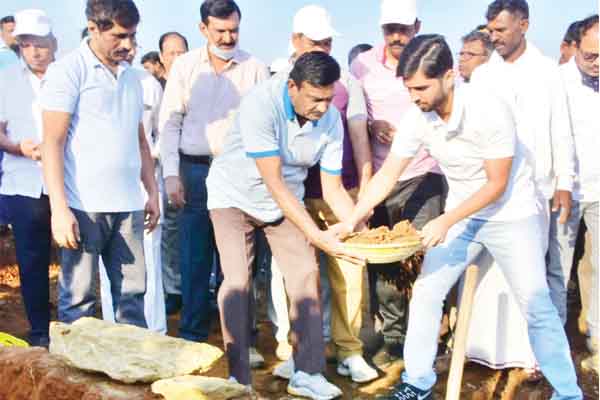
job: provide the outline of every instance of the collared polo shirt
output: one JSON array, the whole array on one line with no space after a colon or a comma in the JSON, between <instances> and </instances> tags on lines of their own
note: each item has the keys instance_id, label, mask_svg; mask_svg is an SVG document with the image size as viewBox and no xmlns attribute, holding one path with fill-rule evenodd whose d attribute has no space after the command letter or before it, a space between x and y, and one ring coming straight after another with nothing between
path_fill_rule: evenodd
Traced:
<instances>
[{"instance_id":1,"label":"collared polo shirt","mask_svg":"<svg viewBox=\"0 0 600 400\"><path fill-rule=\"evenodd\" d=\"M238 49L223 72L217 74L210 61L207 45L180 56L176 59L169 74L162 102L159 123L161 138L160 143L164 177L179 175L179 152L189 155L198 155L215 156L221 152L226 134L230 130L233 117L239 106L242 97L252 89L256 84L269 78L268 68L257 59L244 51Z\"/></svg>"},{"instance_id":2,"label":"collared polo shirt","mask_svg":"<svg viewBox=\"0 0 600 400\"><path fill-rule=\"evenodd\" d=\"M69 206L87 212L127 212L143 209L143 195L140 183L141 178L141 158L139 146L139 128L143 114L143 96L141 83L137 75L126 62L121 63L115 76L94 54L88 44L88 40L84 40L78 48L49 67L42 86L41 103L43 110L71 113L71 120L66 140L64 154L65 189Z\"/></svg>"},{"instance_id":3,"label":"collared polo shirt","mask_svg":"<svg viewBox=\"0 0 600 400\"><path fill-rule=\"evenodd\" d=\"M232 129L227 136L223 153L214 159L207 179L208 201L208 209L229 208L237 208L264 222L274 222L284 215L260 175L255 160L266 157L280 157L282 164L281 173L286 184L300 202L304 197L304 182L309 168L318 163L323 171L335 175L342 175L343 129L339 113L334 107L330 107L320 120L312 122L308 121L301 127L288 94L287 85L287 77L272 79L260 85L243 99Z\"/></svg>"},{"instance_id":4,"label":"collared polo shirt","mask_svg":"<svg viewBox=\"0 0 600 400\"><path fill-rule=\"evenodd\" d=\"M484 161L489 160L513 157L511 175L505 192L500 199L474 214L471 218L499 221L509 221L528 217L537 213L531 168L516 149L516 127L510 107L497 96L474 87L470 84L455 87L453 106L449 122L443 121L435 111L424 113L415 105L408 111L400 124L403 134L394 138L391 153L400 158L414 157L421 150L426 150L439 164L448 181L449 191L446 206L447 211L455 208L479 190L488 181L484 168Z\"/></svg>"},{"instance_id":5,"label":"collared polo shirt","mask_svg":"<svg viewBox=\"0 0 600 400\"><path fill-rule=\"evenodd\" d=\"M570 119L575 143L576 161L576 179L572 195L574 200L589 202L594 201L600 201L600 163L598 159L598 151L600 147L600 127L597 114L600 109L600 94L584 84L582 78L582 74L578 67L574 57L568 62L560 67L561 75L565 85L569 107Z\"/></svg>"},{"instance_id":6,"label":"collared polo shirt","mask_svg":"<svg viewBox=\"0 0 600 400\"><path fill-rule=\"evenodd\" d=\"M398 126L404 115L412 106L411 98L402 78L396 76L396 69L391 68L386 65L386 54L384 45L380 45L366 52L359 54L351 66L351 72L360 82L364 91L367 104L368 115L370 121L379 120L385 120L396 128L396 135L403 135L403 131ZM439 167L433 158L429 155L423 151L416 155L399 180L407 180L431 172L440 173ZM374 169L378 170L383 164L390 150L390 145L382 143L373 135L371 139L372 156Z\"/></svg>"},{"instance_id":7,"label":"collared polo shirt","mask_svg":"<svg viewBox=\"0 0 600 400\"><path fill-rule=\"evenodd\" d=\"M0 71L0 121L7 124L7 136L12 142L17 143L30 138L37 143L42 143L42 135L41 112L38 101L41 87L41 81L28 67L22 60ZM34 198L39 198L43 191L43 177L40 163L25 157L5 153L2 160L2 183L0 187L0 194L7 195L19 195Z\"/></svg>"}]
</instances>

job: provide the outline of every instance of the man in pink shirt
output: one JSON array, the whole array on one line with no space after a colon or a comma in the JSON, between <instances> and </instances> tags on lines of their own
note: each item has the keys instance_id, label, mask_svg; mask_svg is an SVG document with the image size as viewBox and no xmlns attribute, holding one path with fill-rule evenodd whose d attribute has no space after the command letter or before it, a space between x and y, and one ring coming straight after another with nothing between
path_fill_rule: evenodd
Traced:
<instances>
[{"instance_id":1,"label":"man in pink shirt","mask_svg":"<svg viewBox=\"0 0 600 400\"><path fill-rule=\"evenodd\" d=\"M378 171L389 152L394 135L402 135L402 128L399 123L411 104L411 99L401 77L397 77L396 71L400 56L406 45L419 32L421 22L417 19L416 0L403 1L383 0L381 6L381 17L380 22L385 43L357 56L350 70L360 82L365 93L367 104L369 131L372 150L373 168ZM419 229L442 212L446 188L445 180L435 161L422 149L404 172L391 194L375 211L372 221L373 226L387 225L391 227L399 221L408 219ZM402 351L408 320L408 297L399 289L405 282L400 282L399 268L388 265L377 267L371 265L370 270L370 286L376 290L371 296L379 303L376 309L383 323L382 330L385 345L373 360L378 367L386 367L402 357Z\"/></svg>"}]
</instances>

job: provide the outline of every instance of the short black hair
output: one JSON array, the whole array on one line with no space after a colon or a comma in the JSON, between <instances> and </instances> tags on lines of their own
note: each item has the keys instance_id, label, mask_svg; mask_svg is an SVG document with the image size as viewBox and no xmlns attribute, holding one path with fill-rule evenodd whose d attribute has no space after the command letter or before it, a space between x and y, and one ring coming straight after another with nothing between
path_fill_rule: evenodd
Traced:
<instances>
[{"instance_id":1,"label":"short black hair","mask_svg":"<svg viewBox=\"0 0 600 400\"><path fill-rule=\"evenodd\" d=\"M598 14L596 14L579 21L578 28L578 33L576 37L576 43L578 47L581 42L582 37L592 28L599 23L599 18Z\"/></svg>"},{"instance_id":2,"label":"short black hair","mask_svg":"<svg viewBox=\"0 0 600 400\"><path fill-rule=\"evenodd\" d=\"M163 47L164 43L169 37L173 36L178 37L184 42L186 50L189 50L189 47L187 39L181 34L179 32L171 31L172 32L167 32L161 35L159 39L159 48L161 52L163 51Z\"/></svg>"},{"instance_id":3,"label":"short black hair","mask_svg":"<svg viewBox=\"0 0 600 400\"><path fill-rule=\"evenodd\" d=\"M98 27L100 31L105 31L111 29L116 24L128 29L133 27L140 23L140 15L135 3L131 0L87 0L85 13L88 20L94 22Z\"/></svg>"},{"instance_id":4,"label":"short black hair","mask_svg":"<svg viewBox=\"0 0 600 400\"><path fill-rule=\"evenodd\" d=\"M220 18L226 18L235 12L237 13L240 20L242 16L241 11L235 1L231 0L205 0L202 4L200 9L201 17L202 22L207 25L209 21L209 17Z\"/></svg>"},{"instance_id":5,"label":"short black hair","mask_svg":"<svg viewBox=\"0 0 600 400\"><path fill-rule=\"evenodd\" d=\"M89 35L89 31L88 27L86 27L82 29L81 34L81 39L84 39L88 37Z\"/></svg>"},{"instance_id":6,"label":"short black hair","mask_svg":"<svg viewBox=\"0 0 600 400\"><path fill-rule=\"evenodd\" d=\"M487 30L488 29L487 24L479 24L481 25L477 25L475 29L477 31Z\"/></svg>"},{"instance_id":7,"label":"short black hair","mask_svg":"<svg viewBox=\"0 0 600 400\"><path fill-rule=\"evenodd\" d=\"M371 50L373 47L372 45L364 43L355 46L351 49L348 55L348 65L351 65L355 58L361 53Z\"/></svg>"},{"instance_id":8,"label":"short black hair","mask_svg":"<svg viewBox=\"0 0 600 400\"><path fill-rule=\"evenodd\" d=\"M494 47L489 34L476 29L461 38L463 44L464 44L476 41L480 41L482 44L488 55L494 51Z\"/></svg>"},{"instance_id":9,"label":"short black hair","mask_svg":"<svg viewBox=\"0 0 600 400\"><path fill-rule=\"evenodd\" d=\"M572 23L571 23L568 28L563 38L563 42L564 42L570 45L577 41L577 39L579 35L579 25L581 21L576 21Z\"/></svg>"},{"instance_id":10,"label":"short black hair","mask_svg":"<svg viewBox=\"0 0 600 400\"><path fill-rule=\"evenodd\" d=\"M397 71L397 76L405 79L409 79L420 69L427 78L439 78L445 73L453 68L453 62L452 53L444 37L438 34L422 34L414 37L407 45L403 51L399 60Z\"/></svg>"},{"instance_id":11,"label":"short black hair","mask_svg":"<svg viewBox=\"0 0 600 400\"><path fill-rule=\"evenodd\" d=\"M528 4L526 0L494 0L488 7L486 15L486 19L490 21L494 19L503 11L507 11L513 15L517 15L525 19L529 19L529 8Z\"/></svg>"},{"instance_id":12,"label":"short black hair","mask_svg":"<svg viewBox=\"0 0 600 400\"><path fill-rule=\"evenodd\" d=\"M0 19L0 27L3 27L4 24L13 23L15 23L15 18L11 14Z\"/></svg>"},{"instance_id":13,"label":"short black hair","mask_svg":"<svg viewBox=\"0 0 600 400\"><path fill-rule=\"evenodd\" d=\"M145 62L149 62L153 64L161 64L160 59L159 53L156 51L150 51L142 56L141 61L142 66Z\"/></svg>"},{"instance_id":14,"label":"short black hair","mask_svg":"<svg viewBox=\"0 0 600 400\"><path fill-rule=\"evenodd\" d=\"M295 62L292 70L289 75L289 79L293 80L295 84L300 87L304 81L314 86L328 86L333 84L340 79L341 70L339 65L335 59L325 52L317 51L311 51L300 56Z\"/></svg>"}]
</instances>

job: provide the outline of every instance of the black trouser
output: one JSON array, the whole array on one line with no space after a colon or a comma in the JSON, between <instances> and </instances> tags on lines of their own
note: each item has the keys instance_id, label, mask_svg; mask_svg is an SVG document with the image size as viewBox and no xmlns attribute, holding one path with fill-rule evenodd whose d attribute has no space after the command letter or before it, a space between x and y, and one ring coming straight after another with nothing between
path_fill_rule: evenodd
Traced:
<instances>
[{"instance_id":1,"label":"black trouser","mask_svg":"<svg viewBox=\"0 0 600 400\"><path fill-rule=\"evenodd\" d=\"M401 220L410 220L417 229L421 229L426 223L442 213L447 192L447 186L445 178L440 174L429 173L424 175L407 180L398 182L386 200L375 209L371 222L372 227L376 227L386 225L391 228ZM406 287L406 282L399 282L407 277L397 263L387 264L369 265L370 298L373 306L371 311L380 315L383 320L382 332L385 343L391 345L403 343L408 325L409 297L406 290L401 290L402 287Z\"/></svg>"},{"instance_id":2,"label":"black trouser","mask_svg":"<svg viewBox=\"0 0 600 400\"><path fill-rule=\"evenodd\" d=\"M18 195L2 196L13 232L21 286L21 291L27 315L31 328L29 339L35 345L41 340L47 340L49 331L50 312L49 297L49 270L51 247L51 233L50 210L48 197L34 198Z\"/></svg>"}]
</instances>

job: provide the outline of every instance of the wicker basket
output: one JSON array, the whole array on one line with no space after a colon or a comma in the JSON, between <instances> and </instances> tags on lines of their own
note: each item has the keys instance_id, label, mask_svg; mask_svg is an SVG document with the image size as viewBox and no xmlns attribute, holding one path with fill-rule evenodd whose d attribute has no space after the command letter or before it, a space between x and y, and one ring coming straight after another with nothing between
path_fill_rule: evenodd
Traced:
<instances>
[{"instance_id":1,"label":"wicker basket","mask_svg":"<svg viewBox=\"0 0 600 400\"><path fill-rule=\"evenodd\" d=\"M348 250L357 253L366 258L367 262L373 264L383 264L403 261L410 257L423 248L421 241L418 239L411 238L398 243L380 244L344 243L344 247Z\"/></svg>"}]
</instances>

